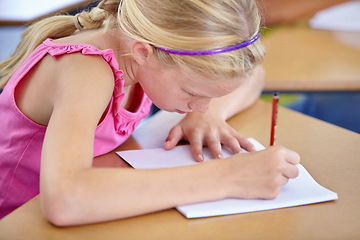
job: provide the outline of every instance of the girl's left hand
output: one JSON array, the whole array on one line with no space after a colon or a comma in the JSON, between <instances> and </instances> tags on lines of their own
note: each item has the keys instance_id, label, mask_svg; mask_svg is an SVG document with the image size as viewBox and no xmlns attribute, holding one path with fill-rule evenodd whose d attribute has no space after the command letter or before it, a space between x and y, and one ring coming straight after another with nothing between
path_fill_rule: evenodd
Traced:
<instances>
[{"instance_id":1,"label":"girl's left hand","mask_svg":"<svg viewBox=\"0 0 360 240\"><path fill-rule=\"evenodd\" d=\"M164 147L164 149L169 150L175 147L181 139L189 142L191 147L192 153L196 161L200 162L204 160L202 150L203 146L207 146L210 150L214 158L222 158L221 144L227 146L235 154L241 152L241 148L243 148L250 152L255 151L254 145L246 138L241 135L237 132L221 118L216 116L216 114L212 114L208 112L204 113L195 112L191 112L180 122L176 126L172 128L166 140Z\"/></svg>"}]
</instances>

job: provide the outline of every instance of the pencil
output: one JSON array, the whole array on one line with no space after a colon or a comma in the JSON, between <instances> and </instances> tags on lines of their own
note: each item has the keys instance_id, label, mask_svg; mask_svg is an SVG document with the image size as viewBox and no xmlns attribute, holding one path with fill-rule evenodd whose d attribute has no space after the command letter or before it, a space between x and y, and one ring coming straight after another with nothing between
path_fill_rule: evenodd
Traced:
<instances>
[{"instance_id":1,"label":"pencil","mask_svg":"<svg viewBox=\"0 0 360 240\"><path fill-rule=\"evenodd\" d=\"M272 117L271 128L270 145L271 146L275 145L276 139L277 120L278 105L279 97L279 93L278 91L274 91L273 93L272 100Z\"/></svg>"}]
</instances>

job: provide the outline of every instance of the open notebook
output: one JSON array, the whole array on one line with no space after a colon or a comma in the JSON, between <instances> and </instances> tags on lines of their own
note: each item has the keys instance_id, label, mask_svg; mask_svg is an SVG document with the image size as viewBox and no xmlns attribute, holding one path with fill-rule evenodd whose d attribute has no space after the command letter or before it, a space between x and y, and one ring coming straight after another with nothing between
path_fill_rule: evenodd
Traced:
<instances>
[{"instance_id":1,"label":"open notebook","mask_svg":"<svg viewBox=\"0 0 360 240\"><path fill-rule=\"evenodd\" d=\"M253 199L249 200L241 199L225 199L216 201L196 203L177 207L178 211L188 218L194 218L233 214L258 211L296 206L334 200L338 199L337 194L323 187L316 182L300 163L298 166L300 172L298 177L290 180L286 185L281 187L280 193L277 198L270 200ZM157 148L138 150L134 150L118 152L119 155L133 167L137 169L144 169L165 168L198 164L193 158L189 144L183 146L179 146L170 151L166 151L162 148ZM265 148L254 139L249 139L259 151ZM209 150L205 148L204 153L205 162L212 158ZM223 152L224 158L232 154L224 148Z\"/></svg>"}]
</instances>

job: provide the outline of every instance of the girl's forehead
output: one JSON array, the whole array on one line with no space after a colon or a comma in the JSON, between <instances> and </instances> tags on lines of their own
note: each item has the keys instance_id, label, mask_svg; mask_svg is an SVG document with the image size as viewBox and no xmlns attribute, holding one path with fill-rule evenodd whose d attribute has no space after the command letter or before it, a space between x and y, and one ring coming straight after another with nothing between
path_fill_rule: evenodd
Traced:
<instances>
[{"instance_id":1,"label":"girl's forehead","mask_svg":"<svg viewBox=\"0 0 360 240\"><path fill-rule=\"evenodd\" d=\"M201 74L191 70L190 69L182 68L178 67L177 70L181 75L188 77L193 80L194 79L205 82L212 83L220 83L218 82L229 84L241 84L242 81L243 83L244 77L239 76L237 77L226 77L219 75L205 74Z\"/></svg>"},{"instance_id":2,"label":"girl's forehead","mask_svg":"<svg viewBox=\"0 0 360 240\"><path fill-rule=\"evenodd\" d=\"M189 75L189 82L194 82L194 84L207 85L218 86L222 88L231 90L231 89L239 87L243 81L243 79L239 77L237 78L229 78L218 76L205 76L197 74L193 74L195 75Z\"/></svg>"},{"instance_id":3,"label":"girl's forehead","mask_svg":"<svg viewBox=\"0 0 360 240\"><path fill-rule=\"evenodd\" d=\"M179 67L167 67L162 69L168 73L167 75L172 78L180 85L184 87L191 88L196 88L200 90L204 89L205 90L209 90L209 88L216 89L221 93L226 92L230 93L239 87L244 81L244 79L240 77L236 77L232 78L219 76L210 75L202 75L191 70Z\"/></svg>"},{"instance_id":4,"label":"girl's forehead","mask_svg":"<svg viewBox=\"0 0 360 240\"><path fill-rule=\"evenodd\" d=\"M242 78L211 78L203 76L194 76L185 79L182 83L184 88L193 90L196 95L202 96L206 96L214 98L215 97L220 97L228 94L232 92L236 89L240 87L243 82Z\"/></svg>"}]
</instances>

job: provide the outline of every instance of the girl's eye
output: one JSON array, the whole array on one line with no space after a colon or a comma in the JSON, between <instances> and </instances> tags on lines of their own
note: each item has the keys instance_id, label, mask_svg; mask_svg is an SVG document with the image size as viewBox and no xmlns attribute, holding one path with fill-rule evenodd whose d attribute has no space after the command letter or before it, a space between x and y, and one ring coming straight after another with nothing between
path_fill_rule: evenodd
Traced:
<instances>
[{"instance_id":1,"label":"girl's eye","mask_svg":"<svg viewBox=\"0 0 360 240\"><path fill-rule=\"evenodd\" d=\"M186 92L188 95L193 97L196 96L196 95L190 92Z\"/></svg>"}]
</instances>

